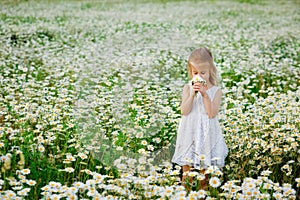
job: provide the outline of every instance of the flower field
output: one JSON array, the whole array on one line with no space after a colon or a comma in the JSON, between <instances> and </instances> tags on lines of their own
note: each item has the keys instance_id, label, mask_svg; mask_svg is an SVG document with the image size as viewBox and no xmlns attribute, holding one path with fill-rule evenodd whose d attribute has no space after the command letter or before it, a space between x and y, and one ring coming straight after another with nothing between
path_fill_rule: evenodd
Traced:
<instances>
[{"instance_id":1,"label":"flower field","mask_svg":"<svg viewBox=\"0 0 300 200\"><path fill-rule=\"evenodd\" d=\"M300 194L300 133L300 4L297 0L285 1L234 0L230 1L168 1L164 0L94 1L73 0L68 1L50 0L40 1L0 1L0 199L202 199L297 199ZM229 151L225 167L221 169L211 165L205 172L209 177L209 188L199 188L199 181L205 178L204 174L193 170L188 174L194 181L186 189L180 185L180 167L170 163L180 119L181 94L184 84L189 81L186 68L188 56L193 49L204 45L212 51L219 74L223 95L219 118Z\"/></svg>"}]
</instances>

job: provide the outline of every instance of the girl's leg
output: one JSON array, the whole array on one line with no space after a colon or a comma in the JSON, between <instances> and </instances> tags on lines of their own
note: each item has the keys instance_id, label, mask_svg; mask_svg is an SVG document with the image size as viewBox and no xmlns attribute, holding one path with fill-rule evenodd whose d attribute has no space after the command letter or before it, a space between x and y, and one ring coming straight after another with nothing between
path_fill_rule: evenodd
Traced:
<instances>
[{"instance_id":1,"label":"girl's leg","mask_svg":"<svg viewBox=\"0 0 300 200\"><path fill-rule=\"evenodd\" d=\"M201 186L203 190L206 190L208 186L208 182L209 178L208 174L205 174L205 170L204 170L201 172L205 175L205 179L201 181Z\"/></svg>"},{"instance_id":2,"label":"girl's leg","mask_svg":"<svg viewBox=\"0 0 300 200\"><path fill-rule=\"evenodd\" d=\"M186 183L187 182L191 183L191 181L189 177L188 176L188 172L190 171L191 167L187 165L183 165L185 166L182 166L182 174L183 172L182 179L182 185L186 188L187 188Z\"/></svg>"},{"instance_id":3,"label":"girl's leg","mask_svg":"<svg viewBox=\"0 0 300 200\"><path fill-rule=\"evenodd\" d=\"M197 190L204 189L202 190L206 190L208 186L208 181L209 177L208 174L205 174L205 169L204 169L200 171L200 174L204 174L205 178L202 180L198 181L198 185Z\"/></svg>"}]
</instances>

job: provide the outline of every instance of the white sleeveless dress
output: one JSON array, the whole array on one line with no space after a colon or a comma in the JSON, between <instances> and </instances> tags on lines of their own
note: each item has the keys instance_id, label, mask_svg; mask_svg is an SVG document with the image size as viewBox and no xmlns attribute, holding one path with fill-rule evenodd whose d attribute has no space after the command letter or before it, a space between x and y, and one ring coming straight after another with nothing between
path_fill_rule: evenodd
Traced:
<instances>
[{"instance_id":1,"label":"white sleeveless dress","mask_svg":"<svg viewBox=\"0 0 300 200\"><path fill-rule=\"evenodd\" d=\"M218 118L216 117L210 119L207 114L204 105L202 95L199 93L194 99L192 108L189 114L182 117L178 130L175 151L172 160L172 162L177 164L181 166L186 165L192 166L197 169L202 168L206 168L212 165L216 165L219 167L224 167L224 161L228 153L228 149L225 143L221 128L219 124ZM213 86L207 90L207 93L212 102L219 87ZM191 91L193 87L190 85Z\"/></svg>"}]
</instances>

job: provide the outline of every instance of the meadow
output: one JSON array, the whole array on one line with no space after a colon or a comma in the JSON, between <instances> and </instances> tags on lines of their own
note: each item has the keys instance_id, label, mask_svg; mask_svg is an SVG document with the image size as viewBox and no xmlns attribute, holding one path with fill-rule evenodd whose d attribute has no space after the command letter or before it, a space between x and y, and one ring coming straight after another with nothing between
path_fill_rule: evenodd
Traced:
<instances>
[{"instance_id":1,"label":"meadow","mask_svg":"<svg viewBox=\"0 0 300 200\"><path fill-rule=\"evenodd\" d=\"M167 1L163 0L97 1L72 0L68 1L7 0L0 3L0 199L202 199L296 199L300 194L300 158L299 154L300 136L300 5L299 1L262 1L256 0L208 1ZM204 172L209 175L209 187L197 189L198 180L202 180L204 175L196 171L188 173L195 181L186 189L180 185L180 167L169 163L174 150L177 129L181 118L180 107L183 86L189 81L186 68L188 56L193 49L205 45L212 51L219 74L219 84L223 90L222 105L218 116L229 151L225 167L220 169L213 165Z\"/></svg>"}]
</instances>

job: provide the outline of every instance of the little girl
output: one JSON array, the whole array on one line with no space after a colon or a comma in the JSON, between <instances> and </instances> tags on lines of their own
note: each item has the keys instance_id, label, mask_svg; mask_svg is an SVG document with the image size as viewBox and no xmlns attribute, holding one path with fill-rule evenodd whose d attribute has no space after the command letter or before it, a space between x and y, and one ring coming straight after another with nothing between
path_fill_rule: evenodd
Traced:
<instances>
[{"instance_id":1,"label":"little girl","mask_svg":"<svg viewBox=\"0 0 300 200\"><path fill-rule=\"evenodd\" d=\"M175 152L172 159L172 162L182 166L183 174L182 181L184 186L186 179L186 172L190 171L191 167L198 169L204 169L212 165L216 165L220 167L224 166L225 157L227 156L228 150L224 140L217 116L221 100L222 94L221 88L217 86L217 82L216 69L211 52L206 47L202 47L193 51L189 57L188 62L188 72L190 79L196 76L200 76L206 83L202 82L190 83L185 85L183 91L181 107L182 118L179 126L176 143Z\"/></svg>"}]
</instances>

